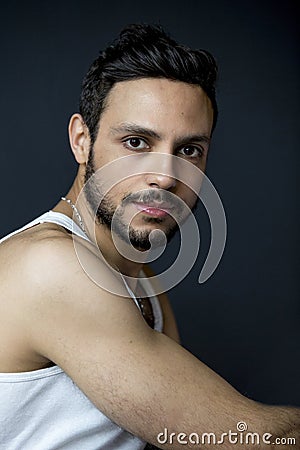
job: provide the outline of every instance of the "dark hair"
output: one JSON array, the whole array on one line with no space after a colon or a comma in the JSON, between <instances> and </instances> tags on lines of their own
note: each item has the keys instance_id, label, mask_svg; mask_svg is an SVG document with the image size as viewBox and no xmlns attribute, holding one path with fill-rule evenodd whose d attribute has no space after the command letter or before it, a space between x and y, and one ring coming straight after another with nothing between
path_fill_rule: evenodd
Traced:
<instances>
[{"instance_id":1,"label":"dark hair","mask_svg":"<svg viewBox=\"0 0 300 450\"><path fill-rule=\"evenodd\" d=\"M93 145L97 135L100 117L106 105L105 101L111 89L115 83L134 79L154 77L180 81L201 86L211 101L214 112L213 128L215 127L217 116L217 107L215 95L215 84L217 72L216 62L209 52L202 50L192 50L186 46L180 45L166 34L160 26L136 24L127 26L122 30L118 39L110 46L100 54L90 67L83 81L79 109L84 121L88 128Z\"/></svg>"}]
</instances>

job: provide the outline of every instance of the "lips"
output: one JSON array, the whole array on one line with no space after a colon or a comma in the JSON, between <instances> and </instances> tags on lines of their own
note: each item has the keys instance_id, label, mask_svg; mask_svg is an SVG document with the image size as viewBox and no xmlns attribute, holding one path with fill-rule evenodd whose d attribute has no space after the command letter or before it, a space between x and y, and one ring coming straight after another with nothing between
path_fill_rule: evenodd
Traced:
<instances>
[{"instance_id":1,"label":"lips","mask_svg":"<svg viewBox=\"0 0 300 450\"><path fill-rule=\"evenodd\" d=\"M172 209L173 209L170 204L164 203L148 203L134 202L134 203L138 210L142 211L143 212L152 216L161 217L163 217L169 214Z\"/></svg>"}]
</instances>

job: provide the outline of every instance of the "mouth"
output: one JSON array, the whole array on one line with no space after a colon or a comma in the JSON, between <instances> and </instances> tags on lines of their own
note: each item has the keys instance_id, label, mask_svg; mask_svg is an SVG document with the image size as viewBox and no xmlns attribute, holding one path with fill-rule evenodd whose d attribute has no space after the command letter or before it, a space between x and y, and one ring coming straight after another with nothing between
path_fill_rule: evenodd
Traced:
<instances>
[{"instance_id":1,"label":"mouth","mask_svg":"<svg viewBox=\"0 0 300 450\"><path fill-rule=\"evenodd\" d=\"M134 204L138 210L139 210L144 213L154 217L164 217L170 214L170 213L173 208L170 204L164 203L148 203L134 202Z\"/></svg>"}]
</instances>

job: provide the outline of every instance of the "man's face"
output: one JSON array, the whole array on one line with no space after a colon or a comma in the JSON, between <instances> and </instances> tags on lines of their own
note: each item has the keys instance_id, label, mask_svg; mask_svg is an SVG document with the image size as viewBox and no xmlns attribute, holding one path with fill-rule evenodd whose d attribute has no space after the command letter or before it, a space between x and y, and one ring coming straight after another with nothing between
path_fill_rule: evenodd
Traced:
<instances>
[{"instance_id":1,"label":"man's face","mask_svg":"<svg viewBox=\"0 0 300 450\"><path fill-rule=\"evenodd\" d=\"M206 164L209 141L213 120L213 111L210 100L199 86L157 78L143 78L143 79L121 82L116 84L109 93L106 108L101 116L99 130L87 164L85 182L89 179L97 170L121 157L136 154L153 154L174 155L192 164L204 172ZM139 174L129 178L120 171L120 182L107 193L99 206L99 194L101 179L97 180L97 174L88 185L86 196L100 223L110 227L115 211L117 216L116 230L120 237L128 236L127 229L129 225L129 237L135 247L144 250L149 248L149 233L155 229L161 229L169 240L177 229L182 213L182 202L176 201L177 197L192 209L196 202L197 196L186 184L176 178L170 163L174 158L165 157L162 163L161 173L147 172L144 159L140 158L134 163L141 169Z\"/></svg>"}]
</instances>

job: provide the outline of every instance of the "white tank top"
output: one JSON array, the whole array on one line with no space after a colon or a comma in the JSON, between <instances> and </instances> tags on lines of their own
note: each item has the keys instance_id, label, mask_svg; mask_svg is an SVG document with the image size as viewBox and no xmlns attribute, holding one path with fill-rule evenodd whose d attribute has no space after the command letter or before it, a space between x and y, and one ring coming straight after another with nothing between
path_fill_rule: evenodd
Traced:
<instances>
[{"instance_id":1,"label":"white tank top","mask_svg":"<svg viewBox=\"0 0 300 450\"><path fill-rule=\"evenodd\" d=\"M28 372L14 373L0 373L0 450L138 450L145 449L145 442L122 429L96 408L65 372L58 366ZM11 233L0 240L0 244L5 240L22 231L41 223L50 222L60 225L86 240L88 239L81 229L68 217L63 214L49 211L20 229ZM163 327L162 313L158 299L153 295L150 282L145 279L143 286L152 304L155 321L154 328L161 333ZM130 294L137 305L138 303L129 288Z\"/></svg>"}]
</instances>

